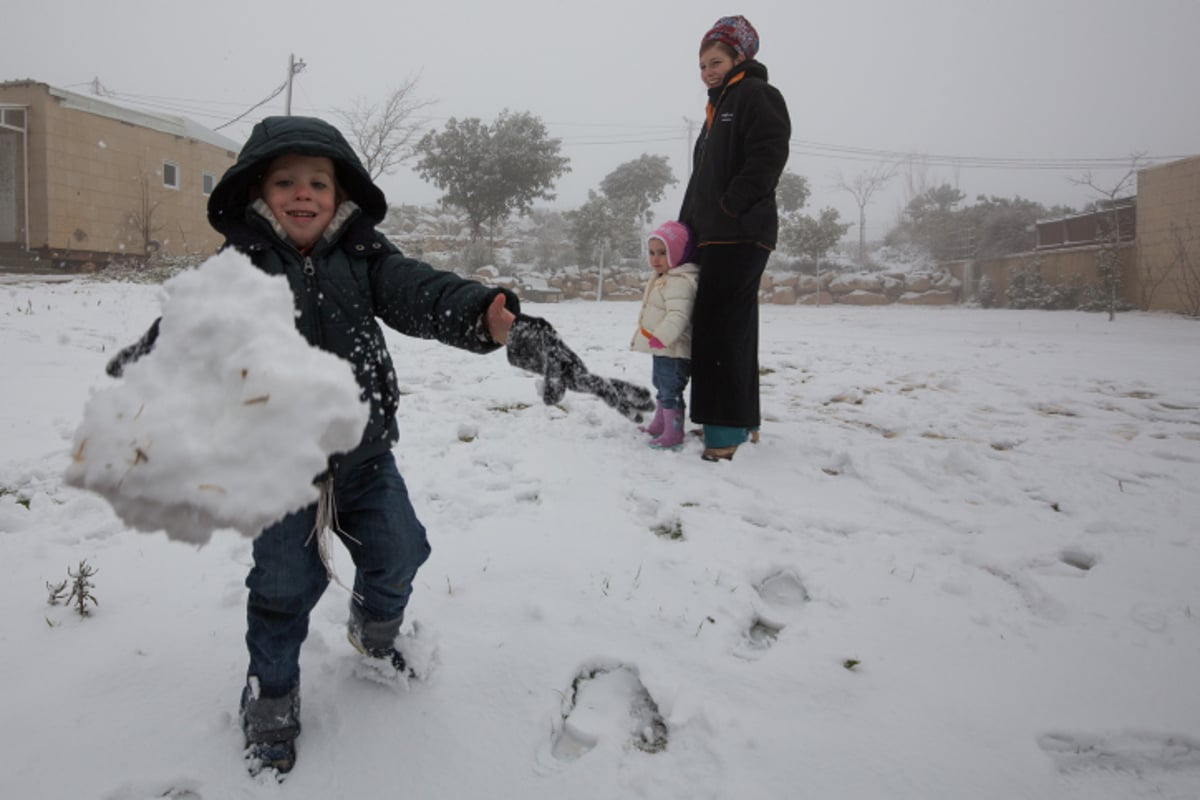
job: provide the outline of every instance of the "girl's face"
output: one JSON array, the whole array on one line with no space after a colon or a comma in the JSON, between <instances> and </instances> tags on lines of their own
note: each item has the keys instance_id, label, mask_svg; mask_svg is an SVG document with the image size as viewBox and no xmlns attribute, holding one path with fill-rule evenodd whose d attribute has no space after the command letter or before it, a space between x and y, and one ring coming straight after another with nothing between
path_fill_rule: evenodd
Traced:
<instances>
[{"instance_id":1,"label":"girl's face","mask_svg":"<svg viewBox=\"0 0 1200 800\"><path fill-rule=\"evenodd\" d=\"M330 158L286 154L275 159L268 168L261 187L262 197L291 241L302 249L316 242L329 224L336 208L336 188L334 166Z\"/></svg>"},{"instance_id":2,"label":"girl's face","mask_svg":"<svg viewBox=\"0 0 1200 800\"><path fill-rule=\"evenodd\" d=\"M729 55L725 48L715 41L700 53L700 68L701 78L706 87L711 89L720 86L729 72L737 65L746 60L740 54L735 57Z\"/></svg>"},{"instance_id":3,"label":"girl's face","mask_svg":"<svg viewBox=\"0 0 1200 800\"><path fill-rule=\"evenodd\" d=\"M667 272L670 268L666 244L661 240L657 238L650 238L648 244L649 264L656 273L663 274Z\"/></svg>"}]
</instances>

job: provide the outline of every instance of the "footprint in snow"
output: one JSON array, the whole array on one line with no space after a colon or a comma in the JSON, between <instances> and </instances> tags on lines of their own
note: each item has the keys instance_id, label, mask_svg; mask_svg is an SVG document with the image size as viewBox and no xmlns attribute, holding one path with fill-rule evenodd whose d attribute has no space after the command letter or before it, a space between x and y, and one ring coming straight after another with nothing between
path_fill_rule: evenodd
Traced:
<instances>
[{"instance_id":1,"label":"footprint in snow","mask_svg":"<svg viewBox=\"0 0 1200 800\"><path fill-rule=\"evenodd\" d=\"M756 593L765 601L773 605L798 607L809 601L809 595L799 577L789 570L781 570L769 574L755 586Z\"/></svg>"},{"instance_id":2,"label":"footprint in snow","mask_svg":"<svg viewBox=\"0 0 1200 800\"><path fill-rule=\"evenodd\" d=\"M655 702L641 681L634 667L618 664L587 667L577 675L562 701L561 720L556 721L549 752L558 762L572 762L598 747L634 748L646 753L658 753L667 747L667 727Z\"/></svg>"},{"instance_id":3,"label":"footprint in snow","mask_svg":"<svg viewBox=\"0 0 1200 800\"><path fill-rule=\"evenodd\" d=\"M124 784L111 792L103 796L103 800L155 800L202 800L202 796L199 792L200 783L194 780L182 779Z\"/></svg>"},{"instance_id":4,"label":"footprint in snow","mask_svg":"<svg viewBox=\"0 0 1200 800\"><path fill-rule=\"evenodd\" d=\"M1060 772L1076 772L1090 770L1119 771L1143 775L1152 771L1200 770L1200 740L1189 736L1137 731L1106 735L1097 735L1063 732L1054 732L1040 735L1037 744L1054 762Z\"/></svg>"},{"instance_id":5,"label":"footprint in snow","mask_svg":"<svg viewBox=\"0 0 1200 800\"><path fill-rule=\"evenodd\" d=\"M1048 593L1030 576L1026 573L1030 567L1037 569L1041 562L1031 562L1022 566L1017 570L1013 570L993 564L982 563L974 564L986 573L998 579L1016 591L1028 611L1041 618L1056 622L1061 621L1066 615L1066 610L1058 600ZM1078 566L1072 566L1070 571L1075 572L1084 571ZM1060 558L1064 570L1069 562ZM1049 563L1059 563L1055 559Z\"/></svg>"},{"instance_id":6,"label":"footprint in snow","mask_svg":"<svg viewBox=\"0 0 1200 800\"><path fill-rule=\"evenodd\" d=\"M777 613L786 613L790 609L797 609L809 601L809 594L800 579L791 570L781 570L769 574L754 587L758 597L765 603L768 609L760 610L744 633L737 655L746 658L756 657L776 642L785 625L775 617Z\"/></svg>"}]
</instances>

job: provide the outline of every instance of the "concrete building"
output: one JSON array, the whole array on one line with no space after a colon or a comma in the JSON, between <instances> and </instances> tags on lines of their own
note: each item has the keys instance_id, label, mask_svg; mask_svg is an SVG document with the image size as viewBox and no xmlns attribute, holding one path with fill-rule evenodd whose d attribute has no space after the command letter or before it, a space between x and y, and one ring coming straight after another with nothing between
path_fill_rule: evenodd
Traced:
<instances>
[{"instance_id":1,"label":"concrete building","mask_svg":"<svg viewBox=\"0 0 1200 800\"><path fill-rule=\"evenodd\" d=\"M1001 257L959 260L946 265L952 274L963 282L963 300L975 298L985 279L997 297L1002 298L1015 274L1035 266L1049 284L1063 284L1075 281L1082 285L1097 284L1101 244L1115 209L1119 234L1117 247L1122 265L1120 288L1121 300L1130 307L1150 311L1173 311L1200 317L1200 155L1138 170L1136 196L1119 200L1114 208L1037 223L1038 250Z\"/></svg>"},{"instance_id":2,"label":"concrete building","mask_svg":"<svg viewBox=\"0 0 1200 800\"><path fill-rule=\"evenodd\" d=\"M239 143L185 119L146 113L27 79L0 83L0 252L6 262L36 258L41 265L65 270L158 254L174 256L213 253L223 241L207 223L205 206L212 187L236 158Z\"/></svg>"},{"instance_id":3,"label":"concrete building","mask_svg":"<svg viewBox=\"0 0 1200 800\"><path fill-rule=\"evenodd\" d=\"M1200 155L1142 170L1138 173L1137 270L1133 300L1138 308L1177 311L1200 316Z\"/></svg>"}]
</instances>

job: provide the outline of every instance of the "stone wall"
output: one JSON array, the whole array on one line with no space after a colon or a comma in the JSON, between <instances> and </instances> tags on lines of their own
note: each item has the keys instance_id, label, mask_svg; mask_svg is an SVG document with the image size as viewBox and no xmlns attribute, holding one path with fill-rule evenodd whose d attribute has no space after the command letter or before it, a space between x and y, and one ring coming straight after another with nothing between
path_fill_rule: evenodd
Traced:
<instances>
[{"instance_id":1,"label":"stone wall","mask_svg":"<svg viewBox=\"0 0 1200 800\"><path fill-rule=\"evenodd\" d=\"M830 305L837 304L867 306L897 303L916 305L951 305L960 301L961 282L948 273L890 273L822 274L819 279L815 276L767 271L760 282L759 302L777 305ZM503 275L492 265L476 271L472 277L489 285L511 289L519 295L552 300L597 300L598 274L573 270L560 272L549 276ZM648 270L623 269L605 274L603 300L641 301L650 274Z\"/></svg>"},{"instance_id":2,"label":"stone wall","mask_svg":"<svg viewBox=\"0 0 1200 800\"><path fill-rule=\"evenodd\" d=\"M1050 285L1066 284L1075 281L1084 286L1098 284L1097 259L1101 248L1096 244L1083 247L1067 248L1016 254L994 258L951 262L946 265L948 271L960 281L964 301L977 299L984 280L988 282L994 295L1002 306L1013 275L1038 266L1042 277ZM1136 244L1126 243L1117 248L1122 254L1123 271L1121 282L1121 299L1132 305L1136 292Z\"/></svg>"},{"instance_id":3,"label":"stone wall","mask_svg":"<svg viewBox=\"0 0 1200 800\"><path fill-rule=\"evenodd\" d=\"M760 295L762 301L776 304L829 305L835 304L869 306L897 303L917 305L951 305L960 301L961 282L948 273L907 273L893 272L871 273L823 273L819 276L791 274L777 274L768 272L764 275Z\"/></svg>"}]
</instances>

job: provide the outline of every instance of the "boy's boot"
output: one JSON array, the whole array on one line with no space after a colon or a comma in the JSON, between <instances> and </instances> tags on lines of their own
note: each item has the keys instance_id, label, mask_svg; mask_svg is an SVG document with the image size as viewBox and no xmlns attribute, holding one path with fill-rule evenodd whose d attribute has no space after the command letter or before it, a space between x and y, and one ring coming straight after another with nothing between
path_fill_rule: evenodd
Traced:
<instances>
[{"instance_id":1,"label":"boy's boot","mask_svg":"<svg viewBox=\"0 0 1200 800\"><path fill-rule=\"evenodd\" d=\"M664 422L662 434L649 443L650 447L656 449L673 449L682 445L684 437L685 408L677 409L664 409Z\"/></svg>"},{"instance_id":2,"label":"boy's boot","mask_svg":"<svg viewBox=\"0 0 1200 800\"><path fill-rule=\"evenodd\" d=\"M251 676L243 690L240 706L240 717L245 739L245 754L248 769L252 775L258 775L262 770L272 769L280 775L286 774L293 768L295 760L295 740L300 732L300 702L299 687L295 686L287 693L278 697L262 697L258 679Z\"/></svg>"},{"instance_id":3,"label":"boy's boot","mask_svg":"<svg viewBox=\"0 0 1200 800\"><path fill-rule=\"evenodd\" d=\"M403 615L391 620L378 621L367 619L357 601L351 600L347 637L352 646L359 652L373 659L379 659L382 663L389 664L398 674L403 675L408 673L407 665L401 653L394 648L394 643L403 620Z\"/></svg>"},{"instance_id":4,"label":"boy's boot","mask_svg":"<svg viewBox=\"0 0 1200 800\"><path fill-rule=\"evenodd\" d=\"M648 425L639 427L639 430L654 437L660 436L664 430L664 409L661 402L657 402L655 413L651 421Z\"/></svg>"}]
</instances>

